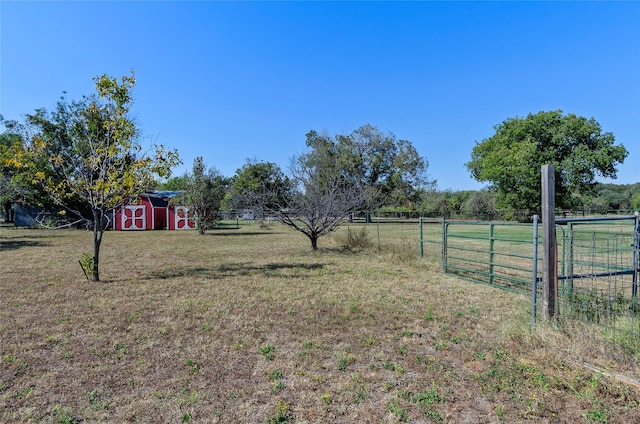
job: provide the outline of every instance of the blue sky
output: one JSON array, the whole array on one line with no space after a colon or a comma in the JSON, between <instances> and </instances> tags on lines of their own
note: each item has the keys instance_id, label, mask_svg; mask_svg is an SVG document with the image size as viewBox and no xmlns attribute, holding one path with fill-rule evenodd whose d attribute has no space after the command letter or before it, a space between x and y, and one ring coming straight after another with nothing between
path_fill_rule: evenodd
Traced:
<instances>
[{"instance_id":1,"label":"blue sky","mask_svg":"<svg viewBox=\"0 0 640 424\"><path fill-rule=\"evenodd\" d=\"M152 141L178 150L184 164L175 170L178 175L190 169L194 158L201 155L207 164L229 177L250 158L278 163L286 171L291 157L304 151L306 133L312 130L346 134L366 123L410 141L429 162L429 174L442 190L480 189L484 186L471 178L465 167L475 143L494 134L494 126L511 117L557 109L595 119L631 153L619 170L616 184L640 183L640 2L121 2L107 1L42 2L0 1L1 36L0 113L11 120L42 107L52 109L64 90L70 100L95 92L92 77L103 74L122 76L134 69L136 78L134 114L149 146Z\"/></svg>"}]
</instances>

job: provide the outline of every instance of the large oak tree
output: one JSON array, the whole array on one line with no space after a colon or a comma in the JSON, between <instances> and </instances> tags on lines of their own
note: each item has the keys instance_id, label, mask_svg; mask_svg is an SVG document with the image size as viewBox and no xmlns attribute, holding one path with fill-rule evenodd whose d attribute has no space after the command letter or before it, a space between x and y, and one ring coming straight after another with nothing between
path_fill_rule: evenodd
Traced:
<instances>
[{"instance_id":1,"label":"large oak tree","mask_svg":"<svg viewBox=\"0 0 640 424\"><path fill-rule=\"evenodd\" d=\"M531 113L526 117L509 118L495 127L495 135L476 143L472 151L471 159L466 165L471 174L477 181L490 183L497 194L497 207L514 210L539 210L541 202L540 168L545 164L553 164L556 171L556 205L560 208L571 209L580 206L582 196L593 193L596 185L595 177L616 178L616 165L623 163L628 153L623 145L615 145L614 135L610 132L603 132L597 121L572 114L565 114L560 110Z\"/></svg>"},{"instance_id":2,"label":"large oak tree","mask_svg":"<svg viewBox=\"0 0 640 424\"><path fill-rule=\"evenodd\" d=\"M367 192L366 201L362 208L368 210L373 210L382 205L407 207L411 211L419 201L421 190L432 183L427 176L428 161L420 155L410 141L396 138L393 133L380 131L377 127L367 124L346 135L339 134L334 137L319 134L313 130L307 136L307 146L312 149L330 149L333 165L340 168L340 172Z\"/></svg>"}]
</instances>

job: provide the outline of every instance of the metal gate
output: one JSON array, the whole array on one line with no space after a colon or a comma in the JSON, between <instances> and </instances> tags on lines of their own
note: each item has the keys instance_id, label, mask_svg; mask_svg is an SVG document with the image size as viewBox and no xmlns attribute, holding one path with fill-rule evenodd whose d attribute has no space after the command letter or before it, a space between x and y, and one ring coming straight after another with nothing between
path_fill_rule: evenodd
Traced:
<instances>
[{"instance_id":1,"label":"metal gate","mask_svg":"<svg viewBox=\"0 0 640 424\"><path fill-rule=\"evenodd\" d=\"M534 259L534 248L532 234L532 224L477 222L446 222L443 227L443 269L445 273L452 273L471 280L509 290L525 291L531 289L533 263Z\"/></svg>"},{"instance_id":2,"label":"metal gate","mask_svg":"<svg viewBox=\"0 0 640 424\"><path fill-rule=\"evenodd\" d=\"M628 365L628 374L640 377L638 366L640 355L640 306L638 302L638 285L640 241L640 216L636 215L585 219L556 219L558 302L558 323L563 327L576 350L589 349L600 352L607 358L623 361ZM526 224L467 222L448 222L443 225L443 271L471 280L504 289L532 294L532 318L534 322L538 306L536 300L542 290L542 266L541 243L537 236L537 226Z\"/></svg>"}]
</instances>

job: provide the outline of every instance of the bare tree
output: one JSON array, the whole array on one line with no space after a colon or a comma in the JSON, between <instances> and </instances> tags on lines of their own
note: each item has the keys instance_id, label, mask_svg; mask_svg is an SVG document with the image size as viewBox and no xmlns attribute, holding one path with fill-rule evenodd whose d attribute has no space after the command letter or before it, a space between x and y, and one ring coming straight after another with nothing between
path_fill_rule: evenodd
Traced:
<instances>
[{"instance_id":1,"label":"bare tree","mask_svg":"<svg viewBox=\"0 0 640 424\"><path fill-rule=\"evenodd\" d=\"M284 207L277 211L281 222L302 233L310 239L313 250L317 250L317 242L319 238L333 231L363 205L366 198L365 192L336 169L321 166L317 165L325 161L309 161L309 155L317 155L313 157L318 160L318 155L322 155L326 152L317 151L294 158L292 162L291 171L294 188L293 194L285 202Z\"/></svg>"},{"instance_id":2,"label":"bare tree","mask_svg":"<svg viewBox=\"0 0 640 424\"><path fill-rule=\"evenodd\" d=\"M375 209L385 202L399 201L406 203L416 197L413 192L427 184L425 173L427 164L408 141L398 140L391 134L383 134L374 126L364 126L348 136L338 135L334 137L311 131L307 134L306 144L310 151L294 158L291 167L292 190L289 195L280 197L273 211L280 217L281 222L304 234L310 239L312 247L316 251L318 238L333 231L356 211ZM273 192L258 190L251 187L249 193L263 199L267 196L275 197ZM267 203L251 197L251 202L262 207Z\"/></svg>"}]
</instances>

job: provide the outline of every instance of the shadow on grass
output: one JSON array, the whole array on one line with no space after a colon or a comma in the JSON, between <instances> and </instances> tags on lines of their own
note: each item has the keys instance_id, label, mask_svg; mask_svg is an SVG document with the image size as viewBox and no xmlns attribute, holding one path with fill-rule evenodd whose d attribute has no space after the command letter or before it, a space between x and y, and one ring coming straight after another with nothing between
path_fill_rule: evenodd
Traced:
<instances>
[{"instance_id":1,"label":"shadow on grass","mask_svg":"<svg viewBox=\"0 0 640 424\"><path fill-rule=\"evenodd\" d=\"M0 239L0 252L3 251L14 250L27 247L37 247L49 245L49 243L45 243L40 241L24 240L12 240ZM36 236L32 238L37 238Z\"/></svg>"},{"instance_id":2,"label":"shadow on grass","mask_svg":"<svg viewBox=\"0 0 640 424\"><path fill-rule=\"evenodd\" d=\"M216 267L209 268L205 267L189 267L175 268L166 271L162 270L153 271L147 278L150 279L168 279L182 277L203 277L211 279L221 279L233 276L261 275L267 277L278 277L297 278L308 277L307 273L301 271L309 271L323 268L325 264L317 263L306 264L294 263L272 263L264 265L256 265L249 263L237 263L235 264L223 264Z\"/></svg>"},{"instance_id":3,"label":"shadow on grass","mask_svg":"<svg viewBox=\"0 0 640 424\"><path fill-rule=\"evenodd\" d=\"M236 237L241 236L249 236L270 235L279 234L278 232L268 231L257 231L245 232L247 231L237 232L240 230L233 228L226 228L222 230L210 230L204 234L207 236L221 237L232 236Z\"/></svg>"}]
</instances>

